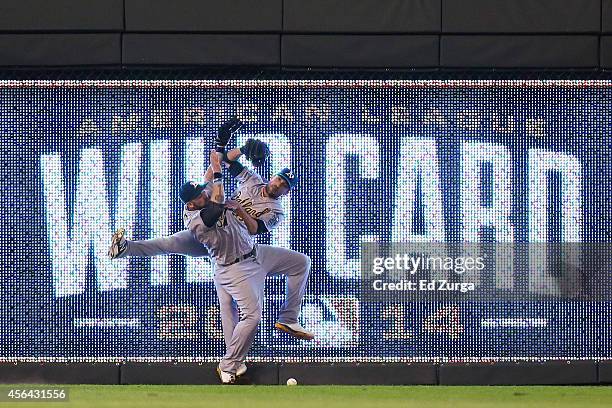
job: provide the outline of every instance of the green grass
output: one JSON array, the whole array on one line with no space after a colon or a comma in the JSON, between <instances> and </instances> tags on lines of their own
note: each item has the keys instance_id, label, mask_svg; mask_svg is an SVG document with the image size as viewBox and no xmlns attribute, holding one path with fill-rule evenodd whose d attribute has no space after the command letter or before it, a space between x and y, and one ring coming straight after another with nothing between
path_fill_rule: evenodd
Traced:
<instances>
[{"instance_id":1,"label":"green grass","mask_svg":"<svg viewBox=\"0 0 612 408\"><path fill-rule=\"evenodd\" d=\"M612 387L570 386L507 386L503 387L481 386L297 386L182 386L136 385L130 386L106 385L45 385L44 388L68 388L70 401L52 403L50 407L131 407L154 408L160 407L179 408L183 407L258 408L286 407L297 408L319 408L406 407L416 407L420 408L437 407L467 408L482 407L532 407L536 408L561 407L612 407ZM37 402L26 402L8 403L0 402L0 407L42 407L48 404ZM43 388L39 385L15 385L20 388ZM3 390L13 386L1 385Z\"/></svg>"}]
</instances>

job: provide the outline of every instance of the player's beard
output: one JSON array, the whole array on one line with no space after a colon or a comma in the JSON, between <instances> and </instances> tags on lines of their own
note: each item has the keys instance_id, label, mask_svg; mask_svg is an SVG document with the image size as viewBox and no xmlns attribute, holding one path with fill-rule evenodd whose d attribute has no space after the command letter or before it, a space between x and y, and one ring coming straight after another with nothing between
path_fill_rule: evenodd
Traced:
<instances>
[{"instance_id":1,"label":"player's beard","mask_svg":"<svg viewBox=\"0 0 612 408\"><path fill-rule=\"evenodd\" d=\"M266 196L267 194L270 198L277 199L279 198L278 189L274 189L274 190L268 185L265 186Z\"/></svg>"},{"instance_id":2,"label":"player's beard","mask_svg":"<svg viewBox=\"0 0 612 408\"><path fill-rule=\"evenodd\" d=\"M207 194L205 197L201 197L196 201L191 201L192 205L188 206L188 209L192 211L195 210L201 210L208 206L211 202L210 198Z\"/></svg>"}]
</instances>

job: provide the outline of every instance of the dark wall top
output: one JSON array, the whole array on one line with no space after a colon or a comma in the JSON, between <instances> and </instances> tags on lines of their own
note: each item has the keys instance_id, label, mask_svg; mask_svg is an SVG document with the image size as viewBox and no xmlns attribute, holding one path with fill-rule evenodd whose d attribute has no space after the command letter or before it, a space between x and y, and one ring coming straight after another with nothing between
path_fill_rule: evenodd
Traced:
<instances>
[{"instance_id":1,"label":"dark wall top","mask_svg":"<svg viewBox=\"0 0 612 408\"><path fill-rule=\"evenodd\" d=\"M377 32L392 33L431 32L440 32L440 17L441 5L440 0L354 0L350 1L342 0L284 0L284 31L294 31L308 33L327 33L338 32L373 33Z\"/></svg>"},{"instance_id":2,"label":"dark wall top","mask_svg":"<svg viewBox=\"0 0 612 408\"><path fill-rule=\"evenodd\" d=\"M277 67L356 68L552 68L557 69L574 68L592 70L612 68L612 0L217 0L1 0L0 5L0 66L58 66L211 65L215 66L238 65Z\"/></svg>"},{"instance_id":3,"label":"dark wall top","mask_svg":"<svg viewBox=\"0 0 612 408\"><path fill-rule=\"evenodd\" d=\"M194 32L279 32L282 28L282 0L140 0L125 0L126 31L158 32L165 31Z\"/></svg>"},{"instance_id":4,"label":"dark wall top","mask_svg":"<svg viewBox=\"0 0 612 408\"><path fill-rule=\"evenodd\" d=\"M595 33L600 31L600 10L601 0L511 0L503 1L481 0L444 0L442 19L443 32L455 33Z\"/></svg>"},{"instance_id":5,"label":"dark wall top","mask_svg":"<svg viewBox=\"0 0 612 408\"><path fill-rule=\"evenodd\" d=\"M602 0L602 31L608 33L612 33L612 0Z\"/></svg>"},{"instance_id":6,"label":"dark wall top","mask_svg":"<svg viewBox=\"0 0 612 408\"><path fill-rule=\"evenodd\" d=\"M67 31L71 30L94 31L121 31L124 27L124 17L123 12L124 0L1 0L0 5L0 31Z\"/></svg>"}]
</instances>

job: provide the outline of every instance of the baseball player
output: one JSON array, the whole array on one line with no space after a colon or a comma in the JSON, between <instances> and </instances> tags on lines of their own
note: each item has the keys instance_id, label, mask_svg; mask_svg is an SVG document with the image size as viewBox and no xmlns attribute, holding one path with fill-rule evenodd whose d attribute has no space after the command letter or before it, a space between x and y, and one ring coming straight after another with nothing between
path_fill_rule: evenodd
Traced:
<instances>
[{"instance_id":1,"label":"baseball player","mask_svg":"<svg viewBox=\"0 0 612 408\"><path fill-rule=\"evenodd\" d=\"M302 327L297 321L310 267L310 260L306 255L286 249L264 245L255 245L253 236L270 224L275 222L276 215L257 219L253 218L243 205L237 200L228 201L223 208L212 203L213 208L202 207L201 195L198 202L191 200L185 205L184 216L185 227L193 233L197 240L207 245L214 260L214 280L219 299L227 299L228 295L236 302L242 315L238 322L222 319L225 333L228 329L224 326L230 323L233 327L232 335L225 355L217 368L222 383L233 383L238 369L242 364L253 342L261 317L263 302L263 292L266 275L286 274L287 278L287 296L279 314L279 319L275 327L299 338L311 339L315 336ZM238 162L231 162L230 173L236 174L242 189L257 189L262 200L270 199L269 194L279 194L276 199L295 185L296 179L292 174L282 173L277 176L283 180L267 191L266 184L254 171L243 168ZM226 302L220 302L222 315L227 315L227 311L223 309ZM274 214L271 210L263 214Z\"/></svg>"},{"instance_id":2,"label":"baseball player","mask_svg":"<svg viewBox=\"0 0 612 408\"><path fill-rule=\"evenodd\" d=\"M234 200L226 204L226 208L213 229L204 223L194 222L198 215L185 218L186 227L199 239L195 243L185 234L160 239L161 244L150 245L157 240L141 241L138 255L150 256L172 252L190 255L203 256L205 251L200 243L208 245L215 260L215 283L219 297L223 329L228 352L219 366L219 374L223 382L232 382L245 366L242 362L253 340L261 314L261 307L263 299L263 284L266 275L287 274L287 295L275 327L300 339L313 339L313 334L305 330L297 321L310 267L310 258L294 251L263 245L255 248L252 235L269 231L282 221L283 215L279 199L297 184L297 178L287 168L280 172L266 184L256 172L245 168L236 161L243 153L257 166L269 153L265 144L259 141L250 139L243 147L231 151L224 155L229 171L239 180L239 187L234 196ZM130 255L130 242L123 238L122 230L117 232L109 251L111 257ZM217 150L223 151L232 132L224 132L220 130L217 140ZM232 298L240 305L243 318L239 323L236 309L232 305ZM186 210L195 211L193 203L186 206ZM204 191L204 187L194 188L192 192ZM249 256L255 259L253 263L247 263ZM195 203L197 209L205 203ZM234 222L233 214L237 216L238 223ZM181 196L187 203L189 197ZM225 263L231 257L233 261Z\"/></svg>"},{"instance_id":3,"label":"baseball player","mask_svg":"<svg viewBox=\"0 0 612 408\"><path fill-rule=\"evenodd\" d=\"M194 182L185 183L180 189L179 196L185 204L184 211L184 218L189 212L193 214L198 213L199 220L194 222L201 222L207 228L216 228L216 223L220 221L218 234L212 233L202 239L202 243L210 249L210 253L214 254L215 250L224 248L223 241L228 241L227 237L232 234L228 232L236 227L236 221L231 217L225 218L223 204L225 200L221 176L220 155L213 150L211 154L211 164L209 168L213 171L214 177L211 181L202 185ZM229 346L234 327L239 322L239 314L236 304L228 293L219 290L219 301L226 348ZM236 371L236 376L243 375L247 370L246 364L242 361ZM227 375L223 377L219 371L223 383L232 383L236 378ZM232 207L239 211L237 205ZM205 179L209 180L208 173Z\"/></svg>"}]
</instances>

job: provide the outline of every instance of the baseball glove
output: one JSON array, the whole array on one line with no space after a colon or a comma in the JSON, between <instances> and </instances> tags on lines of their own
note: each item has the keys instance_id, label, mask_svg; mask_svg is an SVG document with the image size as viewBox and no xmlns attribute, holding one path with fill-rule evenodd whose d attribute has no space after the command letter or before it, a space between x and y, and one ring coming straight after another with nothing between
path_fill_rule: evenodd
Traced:
<instances>
[{"instance_id":1,"label":"baseball glove","mask_svg":"<svg viewBox=\"0 0 612 408\"><path fill-rule=\"evenodd\" d=\"M269 146L264 142L260 140L256 139L248 139L245 144L245 145L240 148L241 151L245 156L255 167L259 167L263 165L270 154Z\"/></svg>"},{"instance_id":2,"label":"baseball glove","mask_svg":"<svg viewBox=\"0 0 612 408\"><path fill-rule=\"evenodd\" d=\"M225 150L225 148L234 133L240 129L244 125L238 118L234 116L220 126L218 130L218 133L215 139L215 151L223 153Z\"/></svg>"}]
</instances>

